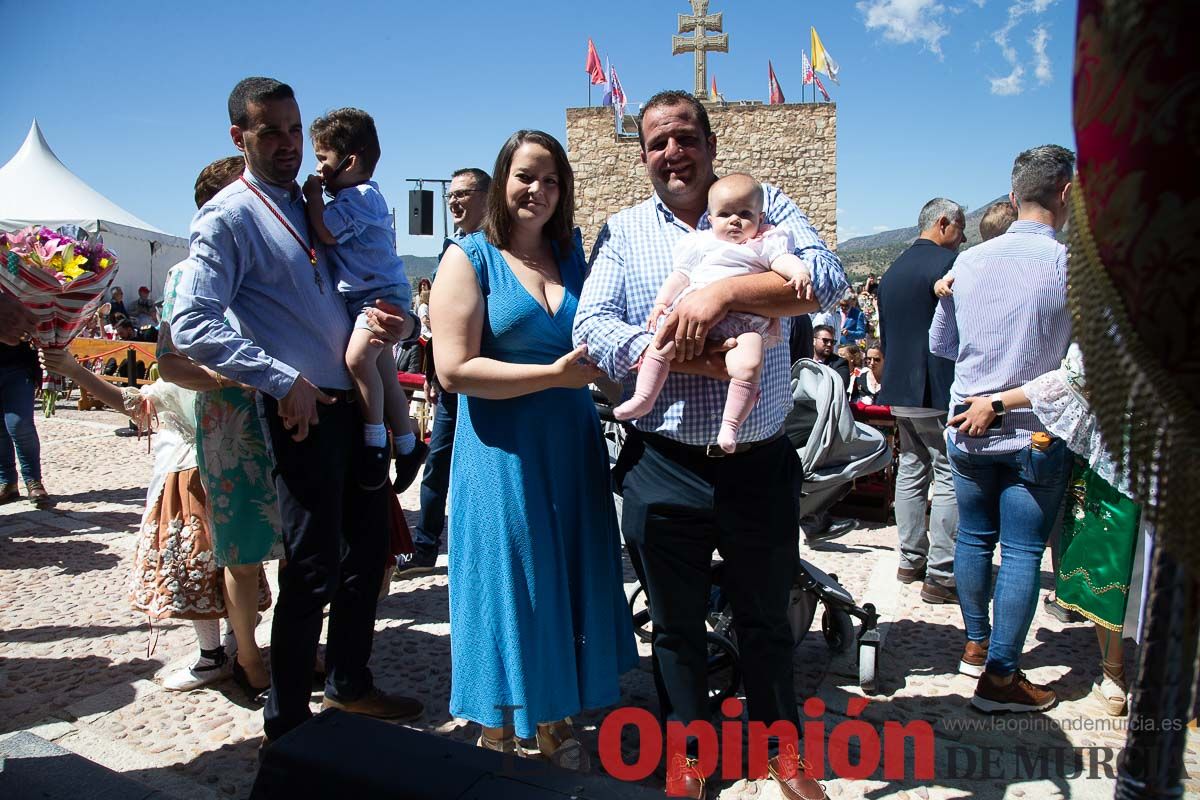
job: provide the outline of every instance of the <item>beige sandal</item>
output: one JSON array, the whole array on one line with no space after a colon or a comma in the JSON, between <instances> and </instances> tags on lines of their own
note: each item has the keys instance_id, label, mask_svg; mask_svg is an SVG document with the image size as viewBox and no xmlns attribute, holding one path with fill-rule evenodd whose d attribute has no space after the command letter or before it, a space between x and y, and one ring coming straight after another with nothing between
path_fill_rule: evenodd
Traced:
<instances>
[{"instance_id":1,"label":"beige sandal","mask_svg":"<svg viewBox=\"0 0 1200 800\"><path fill-rule=\"evenodd\" d=\"M1093 684L1092 693L1102 704L1109 715L1114 717L1123 716L1127 713L1127 691L1123 670L1115 676L1111 675L1108 670L1104 669L1099 680Z\"/></svg>"},{"instance_id":2,"label":"beige sandal","mask_svg":"<svg viewBox=\"0 0 1200 800\"><path fill-rule=\"evenodd\" d=\"M510 736L499 739L493 739L482 733L476 743L480 748L515 755L522 758L535 759L542 759L542 754L538 749L536 739L522 739L514 736Z\"/></svg>"},{"instance_id":3,"label":"beige sandal","mask_svg":"<svg viewBox=\"0 0 1200 800\"><path fill-rule=\"evenodd\" d=\"M569 717L561 721L552 723L538 724L536 734L537 745L540 751L551 763L562 768L583 773L591 772L590 758L587 751L575 736L571 721Z\"/></svg>"}]
</instances>

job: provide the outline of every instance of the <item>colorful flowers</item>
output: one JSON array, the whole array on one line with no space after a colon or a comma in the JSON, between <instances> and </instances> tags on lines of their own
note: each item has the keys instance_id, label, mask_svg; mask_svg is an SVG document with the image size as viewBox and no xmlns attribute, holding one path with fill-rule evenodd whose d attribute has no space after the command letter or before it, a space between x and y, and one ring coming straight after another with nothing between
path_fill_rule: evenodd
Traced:
<instances>
[{"instance_id":1,"label":"colorful flowers","mask_svg":"<svg viewBox=\"0 0 1200 800\"><path fill-rule=\"evenodd\" d=\"M77 239L60 232L39 226L31 226L12 233L0 233L0 255L7 271L16 277L22 265L51 274L63 287L87 275L99 274L115 267L117 262L115 256L98 241L94 242L87 239Z\"/></svg>"}]
</instances>

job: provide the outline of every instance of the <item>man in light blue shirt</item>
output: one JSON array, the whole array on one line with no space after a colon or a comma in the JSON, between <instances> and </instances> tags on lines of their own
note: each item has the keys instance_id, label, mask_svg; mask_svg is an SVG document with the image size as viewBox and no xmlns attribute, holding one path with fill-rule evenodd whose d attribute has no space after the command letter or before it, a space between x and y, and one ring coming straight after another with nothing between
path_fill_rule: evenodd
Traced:
<instances>
[{"instance_id":1,"label":"man in light blue shirt","mask_svg":"<svg viewBox=\"0 0 1200 800\"><path fill-rule=\"evenodd\" d=\"M631 426L614 475L623 496L623 533L649 602L654 625L654 662L663 717L687 723L708 719L705 622L712 552L717 548L724 559L722 589L737 613L736 624L751 721L798 723L792 675L792 639L786 612L798 557L798 503L803 469L781 427L791 406L788 346L777 346L765 352L759 402L740 429L737 450L727 455L715 445L729 380L721 347L706 345L706 333L731 310L781 319L786 344L792 316L834 306L847 287L842 267L794 203L775 187L763 186L765 222L788 230L796 244L795 253L809 269L816 299L803 300L774 272L724 279L687 295L653 335L645 327L659 287L672 271L672 246L692 230L709 228L706 197L715 177L716 142L704 107L686 92L668 91L649 99L638 118L641 158L655 191L650 198L613 216L599 234L575 319L575 339L611 378L624 382L625 398L632 393L635 366L655 336L674 339L679 356L653 409ZM823 793L791 751L781 747L767 765L786 799L820 797ZM705 797L704 778L694 765L681 766L672 759L665 788L672 796Z\"/></svg>"},{"instance_id":2,"label":"man in light blue shirt","mask_svg":"<svg viewBox=\"0 0 1200 800\"><path fill-rule=\"evenodd\" d=\"M1066 223L1074 157L1067 148L1047 144L1018 154L1013 167L1011 200L1017 205L1018 218L1005 233L960 254L955 261L953 295L941 299L929 330L929 352L956 361L950 401L955 406L968 397L991 397L987 419L968 418L951 410L946 452L952 469L959 515L954 571L967 639L959 671L979 678L971 704L985 713L1043 711L1056 701L1054 690L1031 683L1019 668L1020 655L1036 608L1043 552L1063 498L1072 459L1063 441L1049 437L1036 415L1028 411L1008 412L998 394L1058 368L1071 340L1071 319L1067 303L1067 250L1054 236ZM998 543L1001 549L1000 565L993 582L992 557ZM989 430L997 414L999 426Z\"/></svg>"},{"instance_id":3,"label":"man in light blue shirt","mask_svg":"<svg viewBox=\"0 0 1200 800\"><path fill-rule=\"evenodd\" d=\"M304 131L291 87L269 78L246 78L235 87L229 99L231 137L246 159L246 173L200 209L192 223L189 258L185 261L170 326L175 344L183 354L223 375L259 390L276 466L276 483L287 565L282 571L272 631L271 690L264 712L264 744L276 739L308 719L311 679L325 606L330 605L329 647L324 705L390 719L415 719L424 711L420 701L387 695L375 688L367 664L371 651L378 588L383 579L388 529L387 487L375 492L360 491L349 478L351 461L361 446L361 420L343 359L352 323L331 281L325 255L308 234L304 202L295 180L301 165ZM226 321L225 311L231 308L241 324L240 333Z\"/></svg>"}]
</instances>

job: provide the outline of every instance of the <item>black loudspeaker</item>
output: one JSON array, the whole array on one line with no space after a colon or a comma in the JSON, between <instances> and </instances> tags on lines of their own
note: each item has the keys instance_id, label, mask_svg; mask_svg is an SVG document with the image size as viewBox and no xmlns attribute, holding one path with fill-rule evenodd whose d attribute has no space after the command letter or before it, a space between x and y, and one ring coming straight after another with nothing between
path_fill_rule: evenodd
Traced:
<instances>
[{"instance_id":1,"label":"black loudspeaker","mask_svg":"<svg viewBox=\"0 0 1200 800\"><path fill-rule=\"evenodd\" d=\"M661 800L662 794L639 785L622 782L599 774L599 763L593 763L594 774L580 774L541 763L475 747L377 720L332 709L323 712L266 747L250 800L299 800L303 798L402 798L406 800L509 800Z\"/></svg>"},{"instance_id":2,"label":"black loudspeaker","mask_svg":"<svg viewBox=\"0 0 1200 800\"><path fill-rule=\"evenodd\" d=\"M409 235L416 235L431 236L433 232L433 192L428 190L409 190Z\"/></svg>"}]
</instances>

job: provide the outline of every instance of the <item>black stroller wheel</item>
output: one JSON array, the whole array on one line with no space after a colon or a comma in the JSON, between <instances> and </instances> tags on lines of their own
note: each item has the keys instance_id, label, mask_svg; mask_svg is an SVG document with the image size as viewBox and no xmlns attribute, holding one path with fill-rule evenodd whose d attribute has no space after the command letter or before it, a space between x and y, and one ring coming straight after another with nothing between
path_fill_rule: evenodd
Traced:
<instances>
[{"instance_id":1,"label":"black stroller wheel","mask_svg":"<svg viewBox=\"0 0 1200 800\"><path fill-rule=\"evenodd\" d=\"M652 628L650 611L643 587L639 584L629 599L629 606L632 617L632 621L635 634L639 640L648 643L652 642Z\"/></svg>"},{"instance_id":2,"label":"black stroller wheel","mask_svg":"<svg viewBox=\"0 0 1200 800\"><path fill-rule=\"evenodd\" d=\"M852 646L856 639L853 621L850 615L843 609L826 606L822 615L821 624L822 632L831 651L836 654L846 652L848 648Z\"/></svg>"},{"instance_id":3,"label":"black stroller wheel","mask_svg":"<svg viewBox=\"0 0 1200 800\"><path fill-rule=\"evenodd\" d=\"M715 715L724 700L736 694L741 684L741 671L739 657L736 646L729 638L709 631L706 635L708 695L710 712Z\"/></svg>"}]
</instances>

